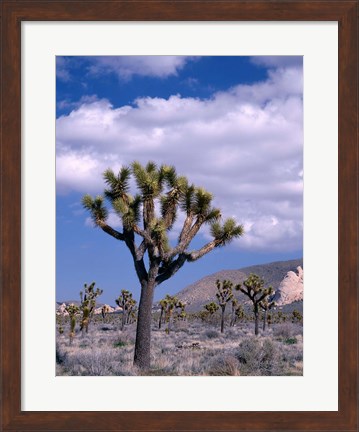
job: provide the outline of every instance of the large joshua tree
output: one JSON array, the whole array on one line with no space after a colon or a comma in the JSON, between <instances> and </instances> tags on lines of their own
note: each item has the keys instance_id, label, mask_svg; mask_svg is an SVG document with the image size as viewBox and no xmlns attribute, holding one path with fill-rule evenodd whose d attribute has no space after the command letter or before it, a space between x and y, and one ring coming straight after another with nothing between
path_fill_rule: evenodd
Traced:
<instances>
[{"instance_id":1,"label":"large joshua tree","mask_svg":"<svg viewBox=\"0 0 359 432\"><path fill-rule=\"evenodd\" d=\"M134 364L142 368L148 368L150 364L151 316L154 291L156 287L170 278L187 262L194 262L217 247L225 246L234 238L242 236L244 227L230 218L220 224L220 210L212 207L212 195L202 188L189 184L185 177L178 176L174 167L165 165L159 167L152 161L143 166L138 162L133 162L130 167L123 167L117 175L110 168L104 172L104 180L107 186L103 196L92 197L88 194L83 197L83 206L89 211L96 226L115 239L124 243L130 251L141 288L134 358ZM189 250L190 243L204 224L210 224L213 239L197 250ZM185 219L176 245L170 246L167 235L173 226L179 210L185 212ZM122 221L122 230L118 231L108 225L107 220L109 212L105 205L105 197ZM130 196L130 181L133 175L139 194Z\"/></svg>"},{"instance_id":2,"label":"large joshua tree","mask_svg":"<svg viewBox=\"0 0 359 432\"><path fill-rule=\"evenodd\" d=\"M255 319L255 334L257 337L259 330L259 309L261 304L263 304L272 293L273 295L273 288L270 286L264 289L264 280L260 276L251 273L247 279L243 281L243 286L240 284L236 285L235 289L240 291L244 294L249 297L253 305L253 311Z\"/></svg>"}]
</instances>

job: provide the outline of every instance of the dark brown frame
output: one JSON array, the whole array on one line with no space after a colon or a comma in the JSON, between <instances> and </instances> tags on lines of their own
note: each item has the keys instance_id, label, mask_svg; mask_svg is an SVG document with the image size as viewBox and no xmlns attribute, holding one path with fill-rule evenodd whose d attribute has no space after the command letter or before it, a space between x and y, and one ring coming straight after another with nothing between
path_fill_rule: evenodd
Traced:
<instances>
[{"instance_id":1,"label":"dark brown frame","mask_svg":"<svg viewBox=\"0 0 359 432\"><path fill-rule=\"evenodd\" d=\"M3 0L1 14L1 106L2 110L1 125L1 302L2 431L52 431L56 430L93 431L166 431L232 431L237 430L356 431L358 427L357 387L358 371L358 296L358 68L358 0L319 1L301 0L275 1L209 0L133 0L37 0ZM111 412L21 412L20 400L21 392L20 368L21 340L20 314L21 286L21 180L20 176L21 156L21 62L20 29L21 21L43 21L162 21L338 21L339 27L339 288L339 410L335 412ZM324 152L326 143L318 143Z\"/></svg>"}]
</instances>

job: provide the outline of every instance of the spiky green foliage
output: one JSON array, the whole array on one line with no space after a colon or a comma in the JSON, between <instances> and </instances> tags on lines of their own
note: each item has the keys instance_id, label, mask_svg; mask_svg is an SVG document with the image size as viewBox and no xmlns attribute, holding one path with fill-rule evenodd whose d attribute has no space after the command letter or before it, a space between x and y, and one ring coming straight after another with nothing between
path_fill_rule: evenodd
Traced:
<instances>
[{"instance_id":1,"label":"spiky green foliage","mask_svg":"<svg viewBox=\"0 0 359 432\"><path fill-rule=\"evenodd\" d=\"M93 222L97 226L98 226L106 222L108 215L108 211L104 205L104 200L102 196L97 196L93 198L88 194L83 197L82 201L83 207L89 211Z\"/></svg>"},{"instance_id":2,"label":"spiky green foliage","mask_svg":"<svg viewBox=\"0 0 359 432\"><path fill-rule=\"evenodd\" d=\"M204 305L204 309L209 312L210 315L213 315L219 308L219 307L216 303L212 302L208 303L209 304Z\"/></svg>"},{"instance_id":3,"label":"spiky green foliage","mask_svg":"<svg viewBox=\"0 0 359 432\"><path fill-rule=\"evenodd\" d=\"M88 330L89 324L93 316L96 305L96 300L103 292L103 290L99 288L95 288L96 283L92 282L90 285L84 284L84 291L80 291L80 302L81 300L80 308L82 315L80 329L82 332L85 330L87 334Z\"/></svg>"},{"instance_id":4,"label":"spiky green foliage","mask_svg":"<svg viewBox=\"0 0 359 432\"><path fill-rule=\"evenodd\" d=\"M240 284L236 285L235 289L240 291L248 297L251 301L253 305L253 311L255 318L255 335L258 335L259 313L259 309L268 299L268 297L274 294L273 288L270 286L266 288L264 286L264 279L259 276L255 274L251 273L247 279L243 283L243 285Z\"/></svg>"},{"instance_id":5,"label":"spiky green foliage","mask_svg":"<svg viewBox=\"0 0 359 432\"><path fill-rule=\"evenodd\" d=\"M244 229L242 225L237 225L233 218L228 218L222 226L219 222L212 223L211 228L211 234L218 242L219 240L221 247L227 244L235 238L241 237L244 233Z\"/></svg>"},{"instance_id":6,"label":"spiky green foliage","mask_svg":"<svg viewBox=\"0 0 359 432\"><path fill-rule=\"evenodd\" d=\"M109 188L105 190L104 194L111 202L121 199L126 202L129 196L130 180L131 172L129 167L122 167L120 171L117 176L110 168L106 170L103 175L105 183L107 184Z\"/></svg>"},{"instance_id":7,"label":"spiky green foliage","mask_svg":"<svg viewBox=\"0 0 359 432\"><path fill-rule=\"evenodd\" d=\"M243 235L243 225L237 225L234 219L228 219L221 224L221 210L212 206L213 196L203 188L189 183L186 177L178 175L174 167L167 165L158 166L155 162L148 162L145 166L135 160L129 167L123 167L117 174L110 169L105 171L104 176L106 187L104 195L122 222L122 231L116 230L107 224L108 211L101 196L94 198L86 194L82 201L84 208L88 210L95 224L112 237L125 243L132 256L137 276L141 286L141 298L146 306L139 307L135 354L135 364L141 367L149 367L149 359L151 308L155 287L170 278L187 262L196 261L216 248L227 245L230 241ZM189 250L192 241L204 224L210 224L213 239L197 250ZM185 212L185 219L176 245L172 246L169 241L169 232L175 223L179 211ZM135 181L138 192L133 198L130 194L131 176Z\"/></svg>"}]
</instances>

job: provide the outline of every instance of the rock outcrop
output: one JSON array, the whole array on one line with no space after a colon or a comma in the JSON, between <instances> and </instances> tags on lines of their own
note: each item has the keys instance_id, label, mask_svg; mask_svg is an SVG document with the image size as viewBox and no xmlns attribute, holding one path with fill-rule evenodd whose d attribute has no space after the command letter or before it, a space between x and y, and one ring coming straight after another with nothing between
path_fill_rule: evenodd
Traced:
<instances>
[{"instance_id":1,"label":"rock outcrop","mask_svg":"<svg viewBox=\"0 0 359 432\"><path fill-rule=\"evenodd\" d=\"M302 267L298 266L296 272L292 271L289 271L281 282L278 288L274 297L274 300L278 306L282 306L291 303L295 301L299 301L303 300L303 271Z\"/></svg>"}]
</instances>

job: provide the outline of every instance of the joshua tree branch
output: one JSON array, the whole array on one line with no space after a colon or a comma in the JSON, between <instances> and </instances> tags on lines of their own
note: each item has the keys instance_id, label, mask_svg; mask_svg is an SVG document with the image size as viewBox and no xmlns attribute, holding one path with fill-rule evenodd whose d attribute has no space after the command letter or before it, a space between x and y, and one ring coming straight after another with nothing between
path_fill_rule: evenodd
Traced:
<instances>
[{"instance_id":1,"label":"joshua tree branch","mask_svg":"<svg viewBox=\"0 0 359 432\"><path fill-rule=\"evenodd\" d=\"M142 230L136 225L134 225L133 228L134 232L144 238L147 243L151 244L152 242L152 240L148 232L144 230Z\"/></svg>"},{"instance_id":2,"label":"joshua tree branch","mask_svg":"<svg viewBox=\"0 0 359 432\"><path fill-rule=\"evenodd\" d=\"M98 224L99 227L105 232L113 237L118 240L124 241L125 239L125 238L124 234L117 231L108 225L104 222L103 221L99 221Z\"/></svg>"},{"instance_id":3,"label":"joshua tree branch","mask_svg":"<svg viewBox=\"0 0 359 432\"><path fill-rule=\"evenodd\" d=\"M215 239L205 245L200 249L196 251L194 251L189 254L188 255L187 260L191 262L192 261L194 261L200 258L211 251L216 247L220 245L221 243L219 240Z\"/></svg>"},{"instance_id":4,"label":"joshua tree branch","mask_svg":"<svg viewBox=\"0 0 359 432\"><path fill-rule=\"evenodd\" d=\"M143 255L140 259L138 256L137 250L134 239L134 233L131 229L131 231L125 231L124 233L124 237L126 245L130 251L131 255L132 255L136 272L137 275L140 282L147 280L148 276L148 274L145 265L144 266Z\"/></svg>"},{"instance_id":5,"label":"joshua tree branch","mask_svg":"<svg viewBox=\"0 0 359 432\"><path fill-rule=\"evenodd\" d=\"M193 215L189 215L186 219L181 233L178 245L167 253L164 258L168 260L174 257L179 254L183 253L190 243L201 227L204 221L202 218L198 217L192 226L193 219Z\"/></svg>"},{"instance_id":6,"label":"joshua tree branch","mask_svg":"<svg viewBox=\"0 0 359 432\"><path fill-rule=\"evenodd\" d=\"M161 267L158 275L156 278L157 285L163 282L171 277L183 266L187 259L187 254L183 253L181 253L176 260L175 260L170 264L166 267Z\"/></svg>"},{"instance_id":7,"label":"joshua tree branch","mask_svg":"<svg viewBox=\"0 0 359 432\"><path fill-rule=\"evenodd\" d=\"M143 240L138 248L137 247L136 254L137 260L141 260L143 257L147 249L147 245L145 240Z\"/></svg>"}]
</instances>

